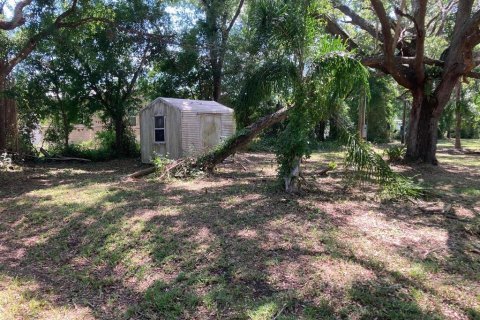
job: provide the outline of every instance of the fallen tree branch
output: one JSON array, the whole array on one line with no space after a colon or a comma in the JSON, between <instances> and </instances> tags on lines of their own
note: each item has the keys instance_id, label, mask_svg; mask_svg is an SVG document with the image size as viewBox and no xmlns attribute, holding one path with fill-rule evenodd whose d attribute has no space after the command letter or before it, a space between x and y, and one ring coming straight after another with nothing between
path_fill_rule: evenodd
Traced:
<instances>
[{"instance_id":1,"label":"fallen tree branch","mask_svg":"<svg viewBox=\"0 0 480 320\"><path fill-rule=\"evenodd\" d=\"M127 178L136 179L137 179L144 176L148 175L155 172L156 168L153 166L151 167L137 171L127 176Z\"/></svg>"},{"instance_id":2,"label":"fallen tree branch","mask_svg":"<svg viewBox=\"0 0 480 320\"><path fill-rule=\"evenodd\" d=\"M212 172L217 165L221 163L227 158L241 148L246 146L259 134L264 130L269 127L284 120L288 117L288 111L295 107L284 107L276 112L261 118L255 122L241 130L218 147L212 151L198 158L195 163L195 167L203 171Z\"/></svg>"},{"instance_id":3,"label":"fallen tree branch","mask_svg":"<svg viewBox=\"0 0 480 320\"><path fill-rule=\"evenodd\" d=\"M188 158L184 158L186 159L181 159L174 161L166 166L161 175L161 176L158 178L163 179L168 176L170 176L170 173L174 173L180 168L186 164L188 160Z\"/></svg>"},{"instance_id":4,"label":"fallen tree branch","mask_svg":"<svg viewBox=\"0 0 480 320\"><path fill-rule=\"evenodd\" d=\"M329 166L327 167L321 168L320 170L315 173L319 175L320 176L327 176L327 173L332 170L333 170L333 168Z\"/></svg>"}]
</instances>

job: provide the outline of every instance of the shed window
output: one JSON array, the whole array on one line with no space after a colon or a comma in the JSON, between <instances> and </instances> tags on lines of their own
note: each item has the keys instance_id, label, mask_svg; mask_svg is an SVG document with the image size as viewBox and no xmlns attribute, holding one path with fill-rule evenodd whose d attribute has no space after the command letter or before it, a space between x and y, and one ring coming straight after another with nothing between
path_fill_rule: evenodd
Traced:
<instances>
[{"instance_id":1,"label":"shed window","mask_svg":"<svg viewBox=\"0 0 480 320\"><path fill-rule=\"evenodd\" d=\"M154 131L155 135L155 142L165 142L165 117L163 116L156 116L154 117L155 121Z\"/></svg>"}]
</instances>

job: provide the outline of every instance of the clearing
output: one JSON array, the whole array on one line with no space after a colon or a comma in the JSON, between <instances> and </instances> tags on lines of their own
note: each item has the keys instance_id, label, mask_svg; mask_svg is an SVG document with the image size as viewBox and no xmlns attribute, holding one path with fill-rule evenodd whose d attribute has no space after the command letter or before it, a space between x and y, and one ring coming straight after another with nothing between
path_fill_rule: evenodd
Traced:
<instances>
[{"instance_id":1,"label":"clearing","mask_svg":"<svg viewBox=\"0 0 480 320\"><path fill-rule=\"evenodd\" d=\"M0 174L0 318L5 319L376 319L480 319L480 155L453 152L451 142L441 142L439 156L441 166L396 166L398 170L418 176L434 193L423 206L409 202L378 202L368 187L345 188L339 169L328 177L312 180L313 172L327 161L341 161L341 152L335 150L316 154L304 164L309 172L309 192L301 196L288 196L278 188L275 176L276 164L273 155L265 153L243 153L236 162L222 165L216 175L166 184L151 180L122 182L121 177L138 169L136 161L126 160L87 164L45 164ZM451 210L422 210L425 206L444 205L453 205ZM465 142L467 148L480 150L480 140Z\"/></svg>"}]
</instances>

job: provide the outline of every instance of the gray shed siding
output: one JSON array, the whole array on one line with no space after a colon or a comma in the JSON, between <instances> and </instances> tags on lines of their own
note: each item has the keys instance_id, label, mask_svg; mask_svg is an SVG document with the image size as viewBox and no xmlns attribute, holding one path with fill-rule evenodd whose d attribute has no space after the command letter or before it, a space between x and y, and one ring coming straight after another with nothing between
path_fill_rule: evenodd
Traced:
<instances>
[{"instance_id":1,"label":"gray shed siding","mask_svg":"<svg viewBox=\"0 0 480 320\"><path fill-rule=\"evenodd\" d=\"M174 159L180 158L186 156L196 155L206 151L208 145L212 145L213 142L218 143L222 141L235 133L235 124L233 110L225 107L222 110L216 109L209 111L207 107L203 110L182 110L162 99L158 98L140 112L141 131L141 144L142 162L146 163L150 163L153 152ZM154 116L165 115L165 143L159 144L154 142ZM209 141L205 141L205 133L206 129L204 119L210 119L210 123L214 123L214 128L207 128L209 133ZM211 130L215 130L213 136ZM217 128L218 124L221 128Z\"/></svg>"},{"instance_id":2,"label":"gray shed siding","mask_svg":"<svg viewBox=\"0 0 480 320\"><path fill-rule=\"evenodd\" d=\"M141 127L140 132L141 148L142 162L150 164L152 156L154 153L165 156L172 159L176 159L182 156L180 143L181 139L181 132L180 128L181 118L181 114L180 110L170 107L161 100L157 99L141 111L140 118ZM155 142L154 131L154 116L165 116L165 143L159 143Z\"/></svg>"}]
</instances>

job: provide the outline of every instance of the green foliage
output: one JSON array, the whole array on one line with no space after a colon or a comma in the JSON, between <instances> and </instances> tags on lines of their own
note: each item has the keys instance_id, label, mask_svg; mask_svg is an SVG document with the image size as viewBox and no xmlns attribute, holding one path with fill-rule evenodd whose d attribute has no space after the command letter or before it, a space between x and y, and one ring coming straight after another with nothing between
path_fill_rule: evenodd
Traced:
<instances>
[{"instance_id":1,"label":"green foliage","mask_svg":"<svg viewBox=\"0 0 480 320\"><path fill-rule=\"evenodd\" d=\"M478 84L472 83L470 84L462 84L462 90L459 102L453 94L450 101L445 108L444 112L443 112L439 122L439 137L441 138L445 137L450 138L455 131L456 121L456 111L459 111L462 118L461 127L461 137L467 139L476 138L480 137L480 96L478 93Z\"/></svg>"},{"instance_id":2,"label":"green foliage","mask_svg":"<svg viewBox=\"0 0 480 320\"><path fill-rule=\"evenodd\" d=\"M273 61L268 60L246 74L246 79L239 94L239 100L235 109L235 117L240 127L244 127L260 117L277 109L279 105L288 101L291 97L291 93L301 82L297 70L297 66L290 59L284 58Z\"/></svg>"},{"instance_id":3,"label":"green foliage","mask_svg":"<svg viewBox=\"0 0 480 320\"><path fill-rule=\"evenodd\" d=\"M385 150L384 153L388 158L389 161L392 162L396 162L400 161L404 158L406 151L406 147L403 145L399 145L397 146L392 146Z\"/></svg>"},{"instance_id":4,"label":"green foliage","mask_svg":"<svg viewBox=\"0 0 480 320\"><path fill-rule=\"evenodd\" d=\"M81 25L77 28L62 28L54 32L37 47L37 53L32 55L20 73L21 94L19 98L20 113L30 113L34 107L37 120L51 123L47 138L50 142L61 144L68 150L68 137L74 125L80 123L88 125L93 114L98 113L106 125L115 132L115 154L129 156L134 155L131 135L126 124L128 117L136 113L142 100L138 90L137 80L144 75L153 55L161 56L165 45L163 35L169 31L167 27L158 28L166 21L163 3L140 0L130 1L123 0L108 4L102 1L93 3L85 2L83 9L88 11L90 17L98 18L102 21ZM144 32L153 32L156 36L146 36ZM104 21L106 20L114 22L113 25ZM58 10L58 4L52 7Z\"/></svg>"},{"instance_id":5,"label":"green foliage","mask_svg":"<svg viewBox=\"0 0 480 320\"><path fill-rule=\"evenodd\" d=\"M277 150L277 159L280 165L279 174L283 176L289 173L299 158L308 157L315 148L317 144L314 134L314 129L319 120L324 119L332 111L328 109L333 105L338 105L339 101L343 100L350 95L355 88L368 88L368 72L358 61L345 54L337 52L333 52L317 58L313 61L313 67L310 74L305 78L305 86L308 90L305 99L303 93L300 89L296 101L299 106L295 107L290 114L288 124L285 130L281 133Z\"/></svg>"},{"instance_id":6,"label":"green foliage","mask_svg":"<svg viewBox=\"0 0 480 320\"><path fill-rule=\"evenodd\" d=\"M267 135L263 134L265 135L261 135L255 139L249 144L248 149L249 151L260 152L275 152L275 147L278 143L278 139L276 135Z\"/></svg>"},{"instance_id":7,"label":"green foliage","mask_svg":"<svg viewBox=\"0 0 480 320\"><path fill-rule=\"evenodd\" d=\"M155 167L157 172L163 173L167 166L172 163L172 160L164 156L156 154L155 153L152 159L152 162Z\"/></svg>"},{"instance_id":8,"label":"green foliage","mask_svg":"<svg viewBox=\"0 0 480 320\"><path fill-rule=\"evenodd\" d=\"M402 175L393 171L385 160L377 153L373 149L370 143L360 140L355 136L350 136L345 161L346 166L353 169L351 177L352 181L367 182L373 182L379 185L382 189L382 197L395 199L406 198L417 198L424 193L424 188L413 181L413 179Z\"/></svg>"},{"instance_id":9,"label":"green foliage","mask_svg":"<svg viewBox=\"0 0 480 320\"><path fill-rule=\"evenodd\" d=\"M387 77L379 77L376 75L370 75L369 78L370 98L367 104L366 108L367 140L379 143L385 143L390 141L394 125L393 121L394 119L396 105L403 104L397 99L398 93L392 82ZM349 113L353 123L358 123L359 109L359 101L356 99L351 99L348 101Z\"/></svg>"},{"instance_id":10,"label":"green foliage","mask_svg":"<svg viewBox=\"0 0 480 320\"><path fill-rule=\"evenodd\" d=\"M332 161L328 163L328 168L331 170L335 170L338 166L338 164L334 161Z\"/></svg>"},{"instance_id":11,"label":"green foliage","mask_svg":"<svg viewBox=\"0 0 480 320\"><path fill-rule=\"evenodd\" d=\"M117 152L115 140L115 134L110 130L106 130L97 133L95 139L92 141L88 141L78 144L71 144L67 147L56 144L50 146L48 150L52 155L59 155L82 158L88 159L94 161L106 161L125 156L125 153L121 154ZM138 157L140 154L140 147L137 142L136 144L135 137L129 133L127 141L126 139L128 154L131 157Z\"/></svg>"}]
</instances>

